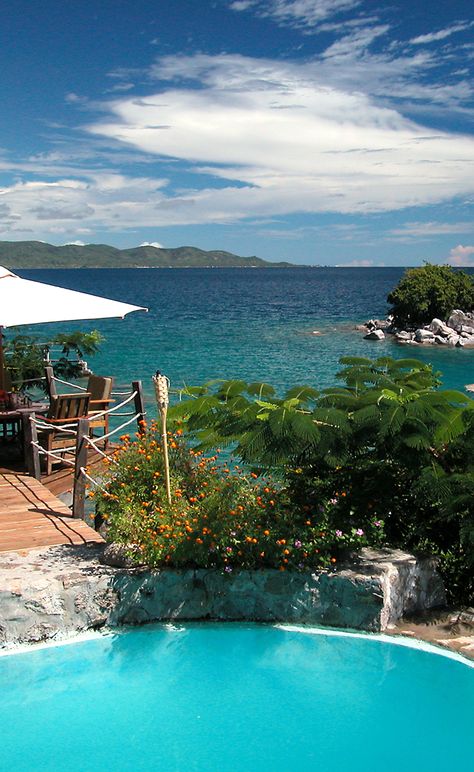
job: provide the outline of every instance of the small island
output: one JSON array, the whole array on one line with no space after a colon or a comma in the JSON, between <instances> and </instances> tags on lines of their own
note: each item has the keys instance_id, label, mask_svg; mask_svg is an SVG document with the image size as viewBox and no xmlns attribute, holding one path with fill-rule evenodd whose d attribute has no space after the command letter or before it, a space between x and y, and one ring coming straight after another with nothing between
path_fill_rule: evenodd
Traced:
<instances>
[{"instance_id":1,"label":"small island","mask_svg":"<svg viewBox=\"0 0 474 772\"><path fill-rule=\"evenodd\" d=\"M57 246L38 241L0 241L0 264L16 269L27 268L160 268L286 268L302 267L288 262L271 262L255 256L243 257L221 250L206 251L192 246L185 246L167 249L149 245L126 249L119 249L105 244L91 244L83 245L69 244Z\"/></svg>"}]
</instances>

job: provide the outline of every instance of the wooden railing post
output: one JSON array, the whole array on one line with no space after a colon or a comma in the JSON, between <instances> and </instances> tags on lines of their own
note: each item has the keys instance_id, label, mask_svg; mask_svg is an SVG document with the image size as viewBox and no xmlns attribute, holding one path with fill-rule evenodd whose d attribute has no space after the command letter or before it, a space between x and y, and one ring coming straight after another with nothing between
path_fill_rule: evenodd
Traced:
<instances>
[{"instance_id":1,"label":"wooden railing post","mask_svg":"<svg viewBox=\"0 0 474 772\"><path fill-rule=\"evenodd\" d=\"M77 421L77 429L74 478L73 499L72 513L74 518L80 518L84 519L85 510L86 479L80 469L87 467L87 455L88 445L86 438L89 433L89 420L82 418Z\"/></svg>"},{"instance_id":2,"label":"wooden railing post","mask_svg":"<svg viewBox=\"0 0 474 772\"><path fill-rule=\"evenodd\" d=\"M56 386L54 379L54 371L52 366L46 366L45 369L46 385L47 391L50 401L57 395L57 391Z\"/></svg>"},{"instance_id":3,"label":"wooden railing post","mask_svg":"<svg viewBox=\"0 0 474 772\"><path fill-rule=\"evenodd\" d=\"M145 421L146 413L142 385L142 381L132 381L132 390L136 393L134 399L135 411L138 415L137 420L138 430L139 434L144 434L144 428L141 422Z\"/></svg>"},{"instance_id":4,"label":"wooden railing post","mask_svg":"<svg viewBox=\"0 0 474 772\"><path fill-rule=\"evenodd\" d=\"M25 465L29 475L39 480L41 477L40 460L38 448L31 443L38 442L38 438L36 426L34 421L35 417L35 412L28 414L22 414L23 451L24 455Z\"/></svg>"}]
</instances>

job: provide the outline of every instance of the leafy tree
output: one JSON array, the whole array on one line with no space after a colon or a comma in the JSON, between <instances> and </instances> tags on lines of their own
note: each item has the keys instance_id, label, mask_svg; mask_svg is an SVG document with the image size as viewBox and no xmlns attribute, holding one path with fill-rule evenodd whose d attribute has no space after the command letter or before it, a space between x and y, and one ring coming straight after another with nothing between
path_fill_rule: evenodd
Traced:
<instances>
[{"instance_id":1,"label":"leafy tree","mask_svg":"<svg viewBox=\"0 0 474 772\"><path fill-rule=\"evenodd\" d=\"M468 312L474 308L474 281L468 274L462 271L456 271L448 266L426 264L422 266L407 270L395 289L390 292L387 299L392 306L391 311L396 325L414 327L431 321L434 317L446 320L452 310L458 308Z\"/></svg>"},{"instance_id":2,"label":"leafy tree","mask_svg":"<svg viewBox=\"0 0 474 772\"><path fill-rule=\"evenodd\" d=\"M280 398L269 384L247 384L241 381L215 382L184 392L190 398L173 408L174 415L185 420L188 429L203 449L228 444L233 452L257 470L271 471L283 479L296 511L303 506L316 507L329 499L337 502L330 526L345 528L366 523L367 528L376 519L383 521L390 545L430 551L441 556L445 570L451 564L451 587L461 589L465 597L474 595L474 512L471 504L474 487L474 401L461 392L440 390L438 374L417 360L395 360L385 357L375 361L359 358L345 358L340 361L345 367L337 376L343 384L320 392L308 386L294 387Z\"/></svg>"},{"instance_id":3,"label":"leafy tree","mask_svg":"<svg viewBox=\"0 0 474 772\"><path fill-rule=\"evenodd\" d=\"M37 337L23 334L17 335L10 339L6 338L4 343L5 349L5 364L15 390L20 391L26 385L44 390L43 374L49 351L53 347L60 347L61 353L58 359L53 363L56 376L70 380L78 377L83 373L78 360L86 356L92 356L97 352L103 339L98 331L85 332L75 331L71 333L61 333L57 335L48 343L41 343Z\"/></svg>"}]
</instances>

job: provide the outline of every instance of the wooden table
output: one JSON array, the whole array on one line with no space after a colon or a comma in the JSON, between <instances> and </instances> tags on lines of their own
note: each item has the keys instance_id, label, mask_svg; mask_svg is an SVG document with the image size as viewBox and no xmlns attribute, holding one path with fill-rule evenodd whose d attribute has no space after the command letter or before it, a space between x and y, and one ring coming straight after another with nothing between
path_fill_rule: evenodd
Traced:
<instances>
[{"instance_id":1,"label":"wooden table","mask_svg":"<svg viewBox=\"0 0 474 772\"><path fill-rule=\"evenodd\" d=\"M29 415L36 413L43 416L49 409L49 405L45 403L34 403L28 406L20 407L14 410L0 410L0 441L5 442L16 442L25 456L23 434L23 428L22 421L23 415Z\"/></svg>"}]
</instances>

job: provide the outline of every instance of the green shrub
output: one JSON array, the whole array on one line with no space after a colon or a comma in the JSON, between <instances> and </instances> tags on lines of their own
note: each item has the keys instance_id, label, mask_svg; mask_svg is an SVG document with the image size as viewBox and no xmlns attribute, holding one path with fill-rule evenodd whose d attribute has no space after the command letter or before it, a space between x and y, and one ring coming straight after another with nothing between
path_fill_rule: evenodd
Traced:
<instances>
[{"instance_id":1,"label":"green shrub","mask_svg":"<svg viewBox=\"0 0 474 772\"><path fill-rule=\"evenodd\" d=\"M474 281L468 274L462 271L456 271L448 266L427 264L423 266L407 270L395 289L390 292L387 299L391 306L391 312L396 326L404 326L415 327L431 321L434 317L446 320L451 312L455 309L469 311L474 308Z\"/></svg>"},{"instance_id":2,"label":"green shrub","mask_svg":"<svg viewBox=\"0 0 474 772\"><path fill-rule=\"evenodd\" d=\"M277 474L295 511L302 506L317 507L322 502L332 501L331 526L341 530L366 529L377 520L384 521L387 540L391 546L422 552L429 546L447 564L450 560L451 598L472 603L472 582L469 578L474 572L474 464L474 401L461 392L440 390L438 375L417 360L395 360L385 357L378 360L347 358L340 360L345 366L338 376L343 385L319 392L308 386L295 387L279 398L269 384L249 384L239 381L216 382L186 391L188 398L172 409L173 415L185 420L187 429L203 449L228 442L234 454L256 470ZM454 560L449 557L463 554L463 560Z\"/></svg>"},{"instance_id":3,"label":"green shrub","mask_svg":"<svg viewBox=\"0 0 474 772\"><path fill-rule=\"evenodd\" d=\"M34 386L45 391L45 387L43 378L48 352L51 347L60 347L61 353L58 360L54 362L54 371L56 376L68 380L80 377L83 372L78 360L95 354L103 340L102 335L97 331L87 332L76 331L71 333L59 333L48 343L42 343L36 336L21 334L5 339L6 368L16 391L20 391L26 385L30 388ZM79 359L70 358L71 353Z\"/></svg>"},{"instance_id":4,"label":"green shrub","mask_svg":"<svg viewBox=\"0 0 474 772\"><path fill-rule=\"evenodd\" d=\"M109 540L129 545L131 555L150 566L216 568L230 574L235 569L274 568L284 570L330 569L348 552L369 544L377 547L383 540L383 522L374 518L365 526L337 527L337 499L296 507L284 486L275 484L272 479L219 463L216 455L206 456L188 447L178 433L170 436L172 503L168 504L165 491L162 444L154 425L144 435L132 440L126 436L109 465L103 488L96 493L96 511L109 525Z\"/></svg>"}]
</instances>

